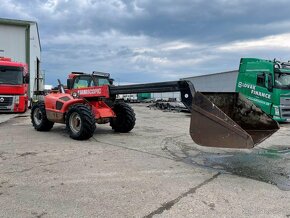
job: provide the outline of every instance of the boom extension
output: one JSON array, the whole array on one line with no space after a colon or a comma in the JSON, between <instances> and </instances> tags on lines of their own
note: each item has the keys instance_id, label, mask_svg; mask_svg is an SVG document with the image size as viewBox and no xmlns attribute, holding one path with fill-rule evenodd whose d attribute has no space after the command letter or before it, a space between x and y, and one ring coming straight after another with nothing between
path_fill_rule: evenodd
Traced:
<instances>
[{"instance_id":1,"label":"boom extension","mask_svg":"<svg viewBox=\"0 0 290 218\"><path fill-rule=\"evenodd\" d=\"M156 93L175 92L180 92L181 94L181 100L186 107L191 111L192 111L192 100L195 93L195 90L193 84L189 81L183 80L178 81L162 82L158 83L138 84L130 85L114 86L110 86L110 95L127 94L149 93Z\"/></svg>"},{"instance_id":2,"label":"boom extension","mask_svg":"<svg viewBox=\"0 0 290 218\"><path fill-rule=\"evenodd\" d=\"M110 86L110 95L125 94L150 93L171 92L181 92L181 101L191 112L190 134L194 142L202 146L234 148L252 148L257 144L261 142L270 136L279 129L278 123L240 94L235 92L231 93L202 93L195 91L193 84L189 81L183 80L178 81L132 85L114 86Z\"/></svg>"}]
</instances>

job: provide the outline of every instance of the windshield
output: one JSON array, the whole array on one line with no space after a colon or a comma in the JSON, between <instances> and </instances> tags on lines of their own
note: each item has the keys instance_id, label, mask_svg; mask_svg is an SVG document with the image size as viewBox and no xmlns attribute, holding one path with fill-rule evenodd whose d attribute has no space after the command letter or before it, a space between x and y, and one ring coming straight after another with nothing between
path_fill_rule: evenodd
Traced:
<instances>
[{"instance_id":1,"label":"windshield","mask_svg":"<svg viewBox=\"0 0 290 218\"><path fill-rule=\"evenodd\" d=\"M78 78L77 76L74 82L73 88L77 89L78 88L83 88L90 87L94 86L94 81L92 77L90 76L79 76Z\"/></svg>"},{"instance_id":2,"label":"windshield","mask_svg":"<svg viewBox=\"0 0 290 218\"><path fill-rule=\"evenodd\" d=\"M83 88L97 86L109 85L110 83L109 79L105 77L101 77L97 76L92 77L91 75L82 75L84 76L79 76L75 78L73 88L75 89L79 88Z\"/></svg>"},{"instance_id":3,"label":"windshield","mask_svg":"<svg viewBox=\"0 0 290 218\"><path fill-rule=\"evenodd\" d=\"M98 78L98 85L100 86L105 85L109 85L110 83L108 79L109 78Z\"/></svg>"},{"instance_id":4,"label":"windshield","mask_svg":"<svg viewBox=\"0 0 290 218\"><path fill-rule=\"evenodd\" d=\"M23 68L18 67L0 66L0 84L5 84L18 85L23 84Z\"/></svg>"},{"instance_id":5,"label":"windshield","mask_svg":"<svg viewBox=\"0 0 290 218\"><path fill-rule=\"evenodd\" d=\"M289 90L290 86L290 74L288 73L275 73L275 86L278 88L288 88Z\"/></svg>"}]
</instances>

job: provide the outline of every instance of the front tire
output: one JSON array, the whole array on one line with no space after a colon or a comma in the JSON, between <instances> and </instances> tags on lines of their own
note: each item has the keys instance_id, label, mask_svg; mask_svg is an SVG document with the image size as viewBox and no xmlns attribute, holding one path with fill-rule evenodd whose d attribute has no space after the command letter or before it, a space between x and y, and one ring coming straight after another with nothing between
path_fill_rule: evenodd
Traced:
<instances>
[{"instance_id":1,"label":"front tire","mask_svg":"<svg viewBox=\"0 0 290 218\"><path fill-rule=\"evenodd\" d=\"M111 127L117 132L125 133L129 132L134 128L136 119L135 116L134 110L127 104L123 102L118 102L112 108L116 115L116 117L112 118L111 117L110 123Z\"/></svg>"},{"instance_id":2,"label":"front tire","mask_svg":"<svg viewBox=\"0 0 290 218\"><path fill-rule=\"evenodd\" d=\"M84 140L88 139L92 137L96 128L96 124L95 117L92 112L90 108L89 109L86 105L78 104L77 105L73 105L68 111L67 115L66 116L66 127L68 131L71 138L77 140Z\"/></svg>"},{"instance_id":3,"label":"front tire","mask_svg":"<svg viewBox=\"0 0 290 218\"><path fill-rule=\"evenodd\" d=\"M37 131L50 131L53 126L54 124L55 123L48 120L46 114L45 106L44 102L39 102L36 104L34 104L31 110L31 121L34 127Z\"/></svg>"}]
</instances>

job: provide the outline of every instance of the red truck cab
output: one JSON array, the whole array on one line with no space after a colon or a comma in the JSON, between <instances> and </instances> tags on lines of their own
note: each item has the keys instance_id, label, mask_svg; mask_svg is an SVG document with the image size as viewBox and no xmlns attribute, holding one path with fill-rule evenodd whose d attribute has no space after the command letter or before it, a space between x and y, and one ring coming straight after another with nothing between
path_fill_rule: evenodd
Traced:
<instances>
[{"instance_id":1,"label":"red truck cab","mask_svg":"<svg viewBox=\"0 0 290 218\"><path fill-rule=\"evenodd\" d=\"M17 113L26 111L28 107L28 96L29 78L28 67L26 63L14 62L10 58L0 57L0 113L7 112Z\"/></svg>"}]
</instances>

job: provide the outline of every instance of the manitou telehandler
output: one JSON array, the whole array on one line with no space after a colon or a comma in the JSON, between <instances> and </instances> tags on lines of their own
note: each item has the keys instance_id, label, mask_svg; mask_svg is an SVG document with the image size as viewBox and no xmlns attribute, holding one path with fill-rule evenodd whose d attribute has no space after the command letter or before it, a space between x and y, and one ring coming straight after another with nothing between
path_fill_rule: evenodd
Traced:
<instances>
[{"instance_id":1,"label":"manitou telehandler","mask_svg":"<svg viewBox=\"0 0 290 218\"><path fill-rule=\"evenodd\" d=\"M109 123L114 131L125 133L130 131L134 128L135 122L135 115L133 110L127 103L116 101L116 95L121 94L140 93L181 92L181 100L184 104L191 112L190 134L194 142L203 146L237 148L251 148L272 134L279 129L278 123L259 109L250 101L238 93L204 93L196 92L192 83L185 80L167 82L143 84L118 86L114 86L109 74L94 72L92 74L76 73L71 73L67 81L67 90L59 81L58 92L49 94L44 97L44 102L38 102L32 107L31 114L32 123L35 129L39 131L48 131L53 127L54 123L65 123L71 139L84 140L92 137L96 127L95 123L102 124Z\"/></svg>"}]
</instances>

